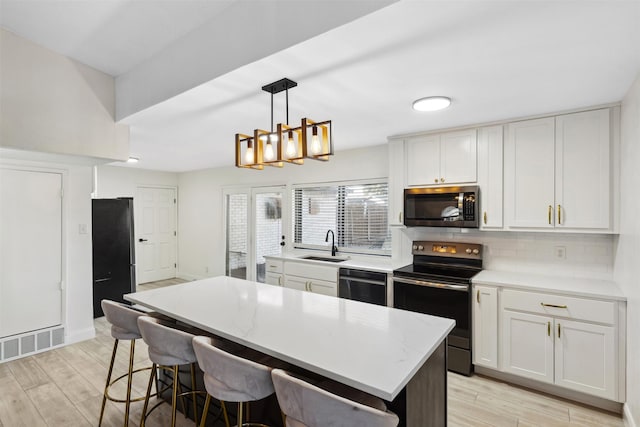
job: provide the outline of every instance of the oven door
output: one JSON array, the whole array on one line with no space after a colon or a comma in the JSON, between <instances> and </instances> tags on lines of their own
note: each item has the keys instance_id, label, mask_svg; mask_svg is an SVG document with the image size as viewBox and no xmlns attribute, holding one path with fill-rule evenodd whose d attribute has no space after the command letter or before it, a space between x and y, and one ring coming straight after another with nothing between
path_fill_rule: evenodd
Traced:
<instances>
[{"instance_id":1,"label":"oven door","mask_svg":"<svg viewBox=\"0 0 640 427\"><path fill-rule=\"evenodd\" d=\"M402 309L456 320L456 324L448 338L448 345L467 350L470 350L470 295L468 284L463 284L436 282L394 276L393 280L394 286L394 308Z\"/></svg>"}]
</instances>

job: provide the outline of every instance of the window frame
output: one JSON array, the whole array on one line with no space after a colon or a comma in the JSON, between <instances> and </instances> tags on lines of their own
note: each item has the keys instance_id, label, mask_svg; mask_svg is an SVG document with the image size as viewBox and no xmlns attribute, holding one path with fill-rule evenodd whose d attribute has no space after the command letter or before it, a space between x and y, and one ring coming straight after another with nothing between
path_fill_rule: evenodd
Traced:
<instances>
[{"instance_id":1,"label":"window frame","mask_svg":"<svg viewBox=\"0 0 640 427\"><path fill-rule=\"evenodd\" d=\"M294 250L317 251L325 251L330 250L330 242L325 245L307 244L296 242L297 238L296 231L296 224L298 220L296 216L296 190L303 189L308 189L318 187L336 187L340 193L340 187L363 185L372 185L387 184L387 220L386 224L388 239L392 238L391 228L389 225L388 218L390 206L389 189L389 181L385 178L377 178L374 179L338 181L318 182L313 182L296 184L292 184L290 196L291 198L291 245ZM344 235L340 234L340 229L344 229L345 225L338 224L336 218L335 243L338 249L338 254L345 254L375 256L391 257L392 253L392 245L389 245L388 249L369 249L363 248L339 246L344 239ZM344 209L344 203L338 203L337 210Z\"/></svg>"}]
</instances>

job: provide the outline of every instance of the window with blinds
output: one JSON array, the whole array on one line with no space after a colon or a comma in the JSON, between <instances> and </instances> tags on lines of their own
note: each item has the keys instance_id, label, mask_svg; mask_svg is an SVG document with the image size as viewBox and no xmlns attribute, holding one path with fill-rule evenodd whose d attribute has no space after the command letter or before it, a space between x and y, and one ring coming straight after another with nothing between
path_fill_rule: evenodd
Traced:
<instances>
[{"instance_id":1,"label":"window with blinds","mask_svg":"<svg viewBox=\"0 0 640 427\"><path fill-rule=\"evenodd\" d=\"M341 252L380 254L389 255L391 250L391 237L388 225L388 185L385 181L374 183L354 183L323 185L295 186L293 191L294 247L299 248L327 248L325 238L328 230L334 230L336 245Z\"/></svg>"}]
</instances>

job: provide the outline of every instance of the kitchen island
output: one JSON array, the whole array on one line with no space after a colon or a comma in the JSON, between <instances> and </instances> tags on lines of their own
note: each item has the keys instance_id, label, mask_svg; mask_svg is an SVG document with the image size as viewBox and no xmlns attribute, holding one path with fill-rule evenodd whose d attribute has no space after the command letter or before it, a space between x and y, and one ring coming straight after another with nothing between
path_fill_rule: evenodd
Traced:
<instances>
[{"instance_id":1,"label":"kitchen island","mask_svg":"<svg viewBox=\"0 0 640 427\"><path fill-rule=\"evenodd\" d=\"M401 425L414 426L446 426L446 337L455 325L453 320L243 280L222 276L168 287L125 295L126 300L146 307L217 336L223 337L301 368L379 397L390 403L391 409L400 406Z\"/></svg>"}]
</instances>

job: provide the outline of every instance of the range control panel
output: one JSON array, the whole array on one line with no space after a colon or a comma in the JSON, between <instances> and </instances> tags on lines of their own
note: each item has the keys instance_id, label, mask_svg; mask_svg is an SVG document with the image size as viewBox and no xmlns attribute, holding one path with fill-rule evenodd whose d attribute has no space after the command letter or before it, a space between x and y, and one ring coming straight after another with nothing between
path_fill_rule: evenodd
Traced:
<instances>
[{"instance_id":1,"label":"range control panel","mask_svg":"<svg viewBox=\"0 0 640 427\"><path fill-rule=\"evenodd\" d=\"M412 255L422 255L437 256L457 258L480 259L482 258L482 245L478 244L455 242L414 241L412 247Z\"/></svg>"}]
</instances>

